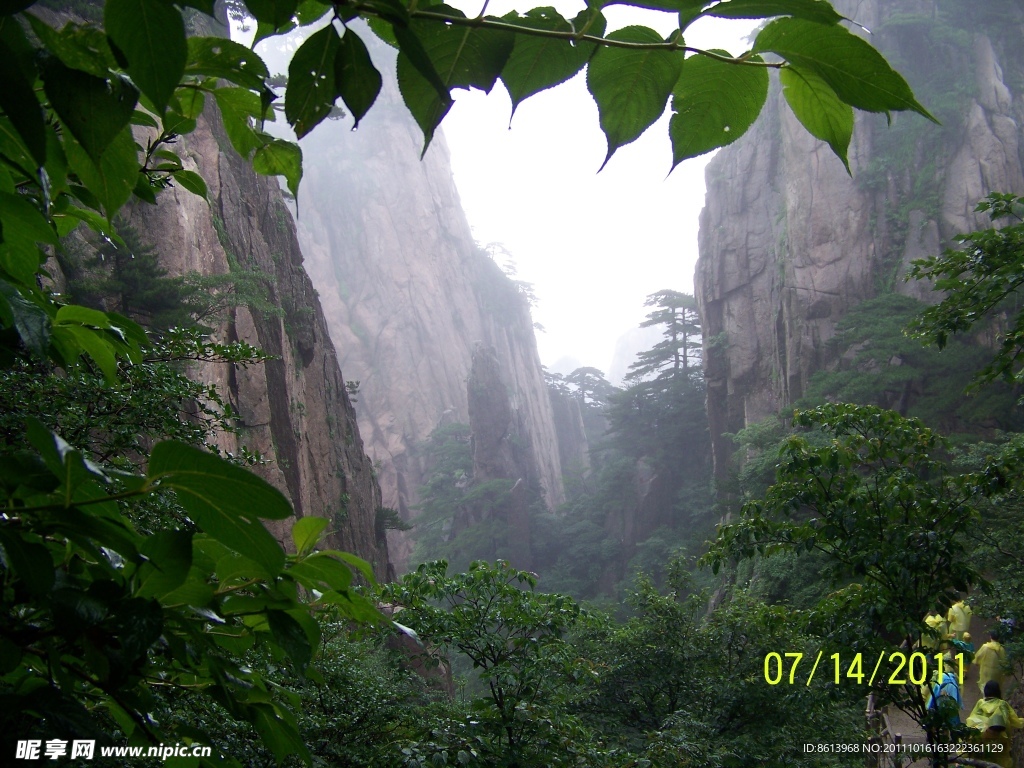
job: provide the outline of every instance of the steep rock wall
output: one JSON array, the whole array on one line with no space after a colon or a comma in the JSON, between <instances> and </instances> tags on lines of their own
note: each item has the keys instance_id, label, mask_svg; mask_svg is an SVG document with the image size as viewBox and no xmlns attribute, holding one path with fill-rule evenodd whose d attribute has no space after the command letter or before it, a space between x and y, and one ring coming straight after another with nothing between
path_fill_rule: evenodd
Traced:
<instances>
[{"instance_id":1,"label":"steep rock wall","mask_svg":"<svg viewBox=\"0 0 1024 768\"><path fill-rule=\"evenodd\" d=\"M939 252L956 234L988 225L973 208L989 191L1024 192L1024 59L1018 46L1024 27L1024 10L1017 4L986 0L968 5L942 0L838 0L837 10L873 31L872 42L903 72L923 103L944 123L938 127L913 114L897 114L890 129L882 116L859 115L850 154L851 178L827 147L803 131L774 88L762 117L742 140L720 152L707 168L707 202L701 218L695 287L703 321L709 416L717 474L723 475L734 447L720 436L754 423L801 397L812 374L830 362L825 345L843 314L860 301L893 290L928 299L929 287L901 282L910 260Z\"/></svg>"},{"instance_id":2,"label":"steep rock wall","mask_svg":"<svg viewBox=\"0 0 1024 768\"><path fill-rule=\"evenodd\" d=\"M528 431L532 454L548 505L555 506L563 500L562 473L551 411L527 306L513 285L474 243L453 182L445 141L439 133L421 161L422 135L400 100L394 83L393 52L380 45L371 47L373 59L384 75L385 87L373 109L353 133L348 120L322 126L302 142L307 164L298 204L298 229L307 267L319 293L346 377L359 381L357 409L368 452L375 458L386 506L398 509L406 520L414 516L423 471L413 449L441 423L469 422L466 382L471 370L473 348L479 343L493 347L511 404ZM396 559L409 551L394 539Z\"/></svg>"},{"instance_id":3,"label":"steep rock wall","mask_svg":"<svg viewBox=\"0 0 1024 768\"><path fill-rule=\"evenodd\" d=\"M191 364L189 375L196 380L216 385L225 401L237 412L238 433L218 435L219 448L237 454L243 446L260 453L266 462L253 469L287 495L297 516L320 516L331 520L324 538L329 546L353 553L369 561L379 581L393 576L385 532L376 525L382 496L371 462L363 449L355 414L316 293L304 267L292 217L276 180L259 176L232 150L213 99L209 99L193 133L179 137L173 146L185 168L200 173L208 186L208 202L178 186L162 191L155 205L132 203L121 211L121 223L133 228L169 275L225 275L235 266L265 275L267 311L254 311L245 306L230 307L216 320L213 341L244 341L272 355L273 359L250 367L202 362ZM218 4L218 20L198 13L185 15L189 34L228 37L224 4ZM84 9L57 12L37 5L32 9L57 29ZM264 522L285 547L291 547L291 520ZM58 286L65 278L53 274Z\"/></svg>"},{"instance_id":4,"label":"steep rock wall","mask_svg":"<svg viewBox=\"0 0 1024 768\"><path fill-rule=\"evenodd\" d=\"M239 413L240 434L221 436L221 446L235 452L243 444L262 453L269 462L256 470L289 495L298 516L315 515L332 519L330 545L356 553L370 561L378 577L386 579L388 566L386 539L375 530L375 514L382 502L371 464L363 450L354 412L315 291L304 269L292 219L275 180L260 178L230 149L216 110L208 105L194 133L180 139L176 147L186 167L199 172L208 184L210 203L178 187L163 192L156 206L137 205L128 210L125 218L158 253L163 267L171 274L224 274L230 270L228 254L243 268L257 269L269 276L266 299L283 313L249 311L245 306L233 308L215 333L215 339L245 341L275 356L273 360L246 368L217 364L195 364L191 375L217 385ZM285 521L273 530L283 542L290 542L290 523Z\"/></svg>"}]
</instances>

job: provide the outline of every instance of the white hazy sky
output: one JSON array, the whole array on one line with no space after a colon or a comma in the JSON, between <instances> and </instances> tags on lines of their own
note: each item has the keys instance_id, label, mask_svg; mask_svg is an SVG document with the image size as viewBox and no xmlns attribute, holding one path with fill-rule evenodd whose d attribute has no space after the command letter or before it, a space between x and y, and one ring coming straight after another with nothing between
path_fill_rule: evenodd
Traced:
<instances>
[{"instance_id":1,"label":"white hazy sky","mask_svg":"<svg viewBox=\"0 0 1024 768\"><path fill-rule=\"evenodd\" d=\"M490 93L456 91L456 104L443 123L462 204L479 243L500 242L513 256L520 279L533 283L538 302L532 314L547 332L537 334L542 361L549 366L565 355L607 372L616 339L643 320L645 296L663 288L692 292L697 249L698 217L704 201L704 170L710 155L683 162L670 176L671 150L667 132L668 112L635 143L619 149L601 173L597 173L607 149L595 106L581 74L567 83L532 97L520 105L509 128L510 100L500 81ZM686 43L704 48L723 48L737 55L749 47L745 40L753 26L748 22L702 19L690 29ZM642 23L666 35L674 26L674 15L613 7L606 9L609 30ZM522 13L529 5L499 0L488 5L489 14L501 15L514 7ZM578 13L584 3L563 1L555 5L566 18ZM456 3L467 14L476 13L480 6Z\"/></svg>"},{"instance_id":2,"label":"white hazy sky","mask_svg":"<svg viewBox=\"0 0 1024 768\"><path fill-rule=\"evenodd\" d=\"M581 76L532 97L520 105L510 126L511 102L500 81L489 95L478 91L455 90L455 104L442 124L461 201L478 243L500 243L512 255L520 279L532 283L538 302L533 309L534 320L546 329L537 336L542 362L550 367L564 356L607 372L617 339L644 320L646 295L665 288L692 293L699 214L705 198L704 169L711 155L682 162L670 176L671 149L667 131L668 112L637 141L618 150L600 174L607 144L600 130L597 109ZM752 22L701 19L688 29L687 44L705 49L721 48L738 55L747 49ZM676 27L675 15L613 5L605 9L609 31L640 23L667 34ZM540 1L491 0L486 13L500 16L513 9L524 12ZM289 52L269 50L264 43L258 48L274 72L286 70ZM556 0L552 5L568 19L584 8L583 0ZM468 15L478 14L481 0L449 0ZM232 33L244 42L252 31Z\"/></svg>"}]
</instances>

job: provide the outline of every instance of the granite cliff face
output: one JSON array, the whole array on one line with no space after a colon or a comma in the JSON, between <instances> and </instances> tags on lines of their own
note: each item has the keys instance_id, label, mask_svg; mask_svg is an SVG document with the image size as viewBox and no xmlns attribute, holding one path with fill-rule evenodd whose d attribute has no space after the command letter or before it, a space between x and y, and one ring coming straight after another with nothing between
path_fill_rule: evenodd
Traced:
<instances>
[{"instance_id":1,"label":"granite cliff face","mask_svg":"<svg viewBox=\"0 0 1024 768\"><path fill-rule=\"evenodd\" d=\"M173 146L185 168L200 173L208 188L208 201L177 186L161 192L155 206L134 202L121 211L121 223L134 230L168 275L224 275L239 268L259 275L264 291L259 312L242 305L229 308L216 319L211 339L221 342L244 341L272 355L274 359L248 367L200 362L190 365L190 378L215 385L237 414L238 434L219 434L219 448L237 454L242 446L262 454L265 463L253 469L287 495L298 517L317 516L331 519L324 541L330 546L366 558L380 581L393 575L385 533L377 523L382 494L371 462L364 451L353 408L317 295L304 268L293 219L275 179L259 176L232 150L213 99L209 99L193 133L179 137ZM224 7L219 5L219 22L197 13L188 17L189 34L228 36ZM291 520L264 522L285 547L292 547ZM32 9L58 28L74 14L37 7ZM55 282L60 286L65 278L53 264Z\"/></svg>"},{"instance_id":2,"label":"granite cliff face","mask_svg":"<svg viewBox=\"0 0 1024 768\"><path fill-rule=\"evenodd\" d=\"M373 109L353 133L348 120L322 125L302 142L307 165L298 203L298 230L307 266L320 297L347 378L359 381L357 409L367 450L375 460L386 506L399 510L405 520L414 516L423 469L413 450L441 423L470 422L467 382L476 345L493 347L501 390L522 429L548 506L563 502L562 470L551 411L526 300L473 240L454 185L443 137L439 134L421 162L422 135L401 102L394 84L393 51L378 45L370 52L384 75L385 87ZM393 539L396 559L409 552L398 539Z\"/></svg>"},{"instance_id":3,"label":"granite cliff face","mask_svg":"<svg viewBox=\"0 0 1024 768\"><path fill-rule=\"evenodd\" d=\"M943 122L938 127L915 115L897 114L890 129L881 115L859 115L850 154L851 178L827 147L802 130L775 88L760 120L743 139L722 151L708 166L706 207L702 213L695 287L703 321L709 416L717 474L724 472L734 447L720 436L754 423L801 397L812 374L831 362L825 345L843 314L858 302L893 290L927 300L930 288L901 281L910 260L940 252L956 234L989 225L973 208L989 191L1024 193L1024 59L1018 46L1024 27L1024 10L1019 5L988 0L967 5L944 0L838 0L836 9L873 31L872 42L904 73L921 101Z\"/></svg>"},{"instance_id":4,"label":"granite cliff face","mask_svg":"<svg viewBox=\"0 0 1024 768\"><path fill-rule=\"evenodd\" d=\"M275 180L257 177L248 165L230 150L216 111L208 106L195 131L176 144L185 166L202 174L208 186L210 203L178 187L163 192L156 206L137 205L126 211L126 220L159 255L161 264L171 274L223 274L232 269L228 256L242 269L256 269L268 276L266 299L281 312L254 312L243 306L232 308L213 336L221 341L244 340L275 356L273 360L243 369L232 365L196 364L191 375L202 381L216 383L239 414L240 434L221 436L222 448L236 452L241 443L262 453L269 462L257 470L289 496L298 516L313 515L332 518L330 544L368 559L380 579L387 577L388 557L385 537L375 530L375 515L382 502L370 461L364 453L355 417L316 293L304 269L292 219ZM290 522L273 529L281 540L290 543Z\"/></svg>"}]
</instances>

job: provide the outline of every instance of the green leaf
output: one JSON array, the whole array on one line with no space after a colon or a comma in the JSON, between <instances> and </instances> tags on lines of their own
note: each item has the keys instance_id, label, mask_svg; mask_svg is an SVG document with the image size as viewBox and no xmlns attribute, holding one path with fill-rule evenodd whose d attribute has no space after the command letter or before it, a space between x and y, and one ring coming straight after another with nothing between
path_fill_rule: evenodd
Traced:
<instances>
[{"instance_id":1,"label":"green leaf","mask_svg":"<svg viewBox=\"0 0 1024 768\"><path fill-rule=\"evenodd\" d=\"M823 79L812 71L791 65L780 70L780 80L783 87L783 94L794 114L811 135L827 143L841 160L849 173L850 169L847 154L854 127L853 108L841 100Z\"/></svg>"},{"instance_id":2,"label":"green leaf","mask_svg":"<svg viewBox=\"0 0 1024 768\"><path fill-rule=\"evenodd\" d=\"M184 118L189 119L197 119L202 112L205 104L205 93L197 88L181 88L176 95L176 105L178 113Z\"/></svg>"},{"instance_id":3,"label":"green leaf","mask_svg":"<svg viewBox=\"0 0 1024 768\"><path fill-rule=\"evenodd\" d=\"M325 3L318 0L301 0L298 5L295 12L295 18L300 26L304 26L312 24L321 19L333 6L329 3Z\"/></svg>"},{"instance_id":4,"label":"green leaf","mask_svg":"<svg viewBox=\"0 0 1024 768\"><path fill-rule=\"evenodd\" d=\"M608 47L599 49L592 59L587 71L587 85L598 106L601 127L607 139L608 150L602 169L618 148L635 140L664 113L667 100L679 77L684 57L682 51L640 50ZM608 38L625 42L657 44L664 42L657 32L645 27L631 26L609 33Z\"/></svg>"},{"instance_id":5,"label":"green leaf","mask_svg":"<svg viewBox=\"0 0 1024 768\"><path fill-rule=\"evenodd\" d=\"M309 37L294 54L288 69L288 85L285 96L285 114L289 124L293 126L298 138L302 138L329 114L338 95L335 83L335 59L340 41L337 32L331 23Z\"/></svg>"},{"instance_id":6,"label":"green leaf","mask_svg":"<svg viewBox=\"0 0 1024 768\"><path fill-rule=\"evenodd\" d=\"M183 74L188 55L188 47L181 13L172 5L161 0L105 0L104 23L107 34L128 60L127 70L132 79L155 106L160 114L164 111Z\"/></svg>"},{"instance_id":7,"label":"green leaf","mask_svg":"<svg viewBox=\"0 0 1024 768\"><path fill-rule=\"evenodd\" d=\"M823 24L836 24L844 18L826 0L726 0L706 9L701 15L738 19L759 19L777 16L791 16Z\"/></svg>"},{"instance_id":8,"label":"green leaf","mask_svg":"<svg viewBox=\"0 0 1024 768\"><path fill-rule=\"evenodd\" d=\"M43 544L27 540L17 532L0 528L0 544L5 568L12 571L23 580L29 592L38 597L44 596L53 587L55 571L52 557L49 550Z\"/></svg>"},{"instance_id":9,"label":"green leaf","mask_svg":"<svg viewBox=\"0 0 1024 768\"><path fill-rule=\"evenodd\" d=\"M65 325L52 327L52 334L55 340L61 340L65 343L71 342L91 358L100 370L108 384L113 384L118 380L116 356L113 348L108 339L95 329L72 325Z\"/></svg>"},{"instance_id":10,"label":"green leaf","mask_svg":"<svg viewBox=\"0 0 1024 768\"><path fill-rule=\"evenodd\" d=\"M338 559L350 565L362 574L370 584L376 583L375 577L371 566L368 562L359 557L347 552L335 550L324 550L318 554L329 555Z\"/></svg>"},{"instance_id":11,"label":"green leaf","mask_svg":"<svg viewBox=\"0 0 1024 768\"><path fill-rule=\"evenodd\" d=\"M512 53L501 72L501 78L511 98L513 116L519 104L528 97L568 80L581 70L594 52L596 45L589 43L578 43L574 45L570 41L522 34L517 35ZM603 35L605 26L604 17L599 14L589 17L587 11L582 12L571 24L552 8L535 8L522 17L513 11L502 19L530 28L564 32L573 32L587 22L592 22L588 34Z\"/></svg>"},{"instance_id":12,"label":"green leaf","mask_svg":"<svg viewBox=\"0 0 1024 768\"><path fill-rule=\"evenodd\" d=\"M352 573L348 566L328 555L323 553L316 553L292 565L288 573L308 588L318 590L322 592L332 590L339 592L345 591L352 582Z\"/></svg>"},{"instance_id":13,"label":"green leaf","mask_svg":"<svg viewBox=\"0 0 1024 768\"><path fill-rule=\"evenodd\" d=\"M7 303L7 307L11 314L13 324L22 342L28 350L40 357L45 357L50 344L50 318L44 309L35 303L25 299L17 289L5 280L0 280L0 296Z\"/></svg>"},{"instance_id":14,"label":"green leaf","mask_svg":"<svg viewBox=\"0 0 1024 768\"><path fill-rule=\"evenodd\" d=\"M299 671L304 671L311 660L313 650L305 631L298 621L293 616L286 612L278 610L268 610L267 619L271 633L275 641L285 652Z\"/></svg>"},{"instance_id":15,"label":"green leaf","mask_svg":"<svg viewBox=\"0 0 1024 768\"><path fill-rule=\"evenodd\" d=\"M192 533L188 531L163 530L149 536L141 544L140 552L146 560L139 569L138 576L139 586L135 593L138 597L162 598L167 594L176 590L184 584L192 567Z\"/></svg>"},{"instance_id":16,"label":"green leaf","mask_svg":"<svg viewBox=\"0 0 1024 768\"><path fill-rule=\"evenodd\" d=\"M326 518L307 516L297 520L292 528L292 537L298 554L304 554L313 550L320 539L321 534L330 522Z\"/></svg>"},{"instance_id":17,"label":"green leaf","mask_svg":"<svg viewBox=\"0 0 1024 768\"><path fill-rule=\"evenodd\" d=\"M94 161L98 161L104 152L130 122L138 99L138 92L133 85L118 76L105 80L67 67L54 57L44 61L42 69L45 92L62 122Z\"/></svg>"},{"instance_id":18,"label":"green leaf","mask_svg":"<svg viewBox=\"0 0 1024 768\"><path fill-rule=\"evenodd\" d=\"M274 707L268 704L255 704L250 707L250 721L265 744L274 755L278 763L283 763L288 755L297 754L307 765L311 765L313 761L303 740L294 724L284 719Z\"/></svg>"},{"instance_id":19,"label":"green leaf","mask_svg":"<svg viewBox=\"0 0 1024 768\"><path fill-rule=\"evenodd\" d=\"M601 3L602 8L617 5L633 6L653 10L691 14L695 17L701 9L714 0L612 0Z\"/></svg>"},{"instance_id":20,"label":"green leaf","mask_svg":"<svg viewBox=\"0 0 1024 768\"><path fill-rule=\"evenodd\" d=\"M183 188L203 198L208 200L208 192L206 183L198 173L188 170L179 170L174 172L173 177L176 183Z\"/></svg>"},{"instance_id":21,"label":"green leaf","mask_svg":"<svg viewBox=\"0 0 1024 768\"><path fill-rule=\"evenodd\" d=\"M109 220L129 198L141 173L137 149L130 128L126 128L112 140L101 154L98 165L80 143L65 137L65 149L70 167L102 206Z\"/></svg>"},{"instance_id":22,"label":"green leaf","mask_svg":"<svg viewBox=\"0 0 1024 768\"><path fill-rule=\"evenodd\" d=\"M277 30L290 22L297 9L298 0L246 0L246 7L259 22L270 25Z\"/></svg>"},{"instance_id":23,"label":"green leaf","mask_svg":"<svg viewBox=\"0 0 1024 768\"><path fill-rule=\"evenodd\" d=\"M253 168L257 173L265 175L281 175L285 177L289 189L293 195L297 196L298 189L302 174L302 153L300 147L293 143L279 139L275 139L257 149L253 159Z\"/></svg>"},{"instance_id":24,"label":"green leaf","mask_svg":"<svg viewBox=\"0 0 1024 768\"><path fill-rule=\"evenodd\" d=\"M258 116L261 112L260 98L247 89L236 87L215 89L213 93L221 113L225 130L232 145L243 158L249 158L253 151L264 144L263 140L258 136L250 123L250 118Z\"/></svg>"},{"instance_id":25,"label":"green leaf","mask_svg":"<svg viewBox=\"0 0 1024 768\"><path fill-rule=\"evenodd\" d=\"M0 82L4 83L0 91L0 108L8 117L39 167L46 161L46 135L42 109L33 87L34 74L26 75L18 65L16 56L4 42L0 39Z\"/></svg>"},{"instance_id":26,"label":"green leaf","mask_svg":"<svg viewBox=\"0 0 1024 768\"><path fill-rule=\"evenodd\" d=\"M273 581L273 574L269 573L263 566L249 558L232 552L225 555L217 561L215 572L220 583L225 584L235 579L246 580Z\"/></svg>"},{"instance_id":27,"label":"green leaf","mask_svg":"<svg viewBox=\"0 0 1024 768\"><path fill-rule=\"evenodd\" d=\"M54 319L54 325L76 324L85 325L101 329L108 329L112 327L110 317L104 312L90 308L77 305L66 305L59 308Z\"/></svg>"},{"instance_id":28,"label":"green leaf","mask_svg":"<svg viewBox=\"0 0 1024 768\"><path fill-rule=\"evenodd\" d=\"M26 286L34 285L36 273L39 268L43 255L37 247L37 241L54 245L57 241L57 234L39 210L25 196L3 192L0 198L0 265L9 276Z\"/></svg>"},{"instance_id":29,"label":"green leaf","mask_svg":"<svg viewBox=\"0 0 1024 768\"><path fill-rule=\"evenodd\" d=\"M99 28L88 26L66 25L64 29L57 31L41 20L30 14L26 14L32 30L49 52L55 55L69 68L82 71L104 80L110 75L109 70L117 68L118 64L111 50L107 36Z\"/></svg>"},{"instance_id":30,"label":"green leaf","mask_svg":"<svg viewBox=\"0 0 1024 768\"><path fill-rule=\"evenodd\" d=\"M352 29L347 29L340 42L334 61L335 88L354 118L356 127L374 103L381 89L382 78L374 66L365 45L360 37Z\"/></svg>"},{"instance_id":31,"label":"green leaf","mask_svg":"<svg viewBox=\"0 0 1024 768\"><path fill-rule=\"evenodd\" d=\"M668 128L673 148L673 167L684 160L732 143L745 133L757 118L766 102L769 84L768 70L762 67L729 64L704 56L693 56L686 60L674 90L672 105L673 114ZM759 56L752 56L750 62L763 62Z\"/></svg>"},{"instance_id":32,"label":"green leaf","mask_svg":"<svg viewBox=\"0 0 1024 768\"><path fill-rule=\"evenodd\" d=\"M888 112L894 110L912 110L936 122L927 110L917 102L908 84L869 43L840 26L819 24L796 18L782 18L770 23L758 34L753 52L773 52L803 70L813 72L826 82L841 100L859 109L874 112Z\"/></svg>"},{"instance_id":33,"label":"green leaf","mask_svg":"<svg viewBox=\"0 0 1024 768\"><path fill-rule=\"evenodd\" d=\"M185 605L200 607L208 605L213 598L215 593L214 587L206 582L206 572L194 566L189 571L186 581L179 587L165 594L160 597L162 603L168 606Z\"/></svg>"},{"instance_id":34,"label":"green leaf","mask_svg":"<svg viewBox=\"0 0 1024 768\"><path fill-rule=\"evenodd\" d=\"M188 39L188 62L184 72L189 75L204 75L224 79L251 90L259 91L265 88L265 79L269 74L265 63L257 53L246 47L227 39L218 37L193 37ZM194 89L186 89L192 90L201 95L201 91Z\"/></svg>"},{"instance_id":35,"label":"green leaf","mask_svg":"<svg viewBox=\"0 0 1024 768\"><path fill-rule=\"evenodd\" d=\"M292 510L288 501L279 491L257 476L214 455L180 443L162 442L154 447L150 457L148 478L152 481L159 480L160 486L174 489L181 504L189 515L205 532L230 549L252 559L273 573L279 573L284 563L284 551L257 518L282 519L291 516Z\"/></svg>"},{"instance_id":36,"label":"green leaf","mask_svg":"<svg viewBox=\"0 0 1024 768\"><path fill-rule=\"evenodd\" d=\"M510 55L515 42L515 35L509 31L460 26L413 20L406 29L397 25L394 30L400 46L397 70L399 87L406 104L424 133L426 150L438 125L451 107L450 88L472 88L490 92ZM435 5L430 10L458 17L465 17L460 11L443 5ZM417 44L421 47L427 61L422 60Z\"/></svg>"}]
</instances>

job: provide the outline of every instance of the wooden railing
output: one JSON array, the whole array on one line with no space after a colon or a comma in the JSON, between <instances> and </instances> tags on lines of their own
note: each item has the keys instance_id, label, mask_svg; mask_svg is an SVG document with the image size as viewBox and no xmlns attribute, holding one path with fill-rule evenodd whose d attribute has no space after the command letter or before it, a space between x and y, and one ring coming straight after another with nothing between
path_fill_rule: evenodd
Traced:
<instances>
[{"instance_id":1,"label":"wooden railing","mask_svg":"<svg viewBox=\"0 0 1024 768\"><path fill-rule=\"evenodd\" d=\"M866 757L865 764L866 768L900 768L924 757L924 754L916 758L910 754L901 751L899 745L903 744L903 735L893 730L888 715L884 709L876 708L874 694L868 697L865 713L869 735L867 743L871 745L878 745L878 749L870 752ZM974 768L1002 768L997 764L976 758L959 755L950 757L950 764L967 766Z\"/></svg>"}]
</instances>

